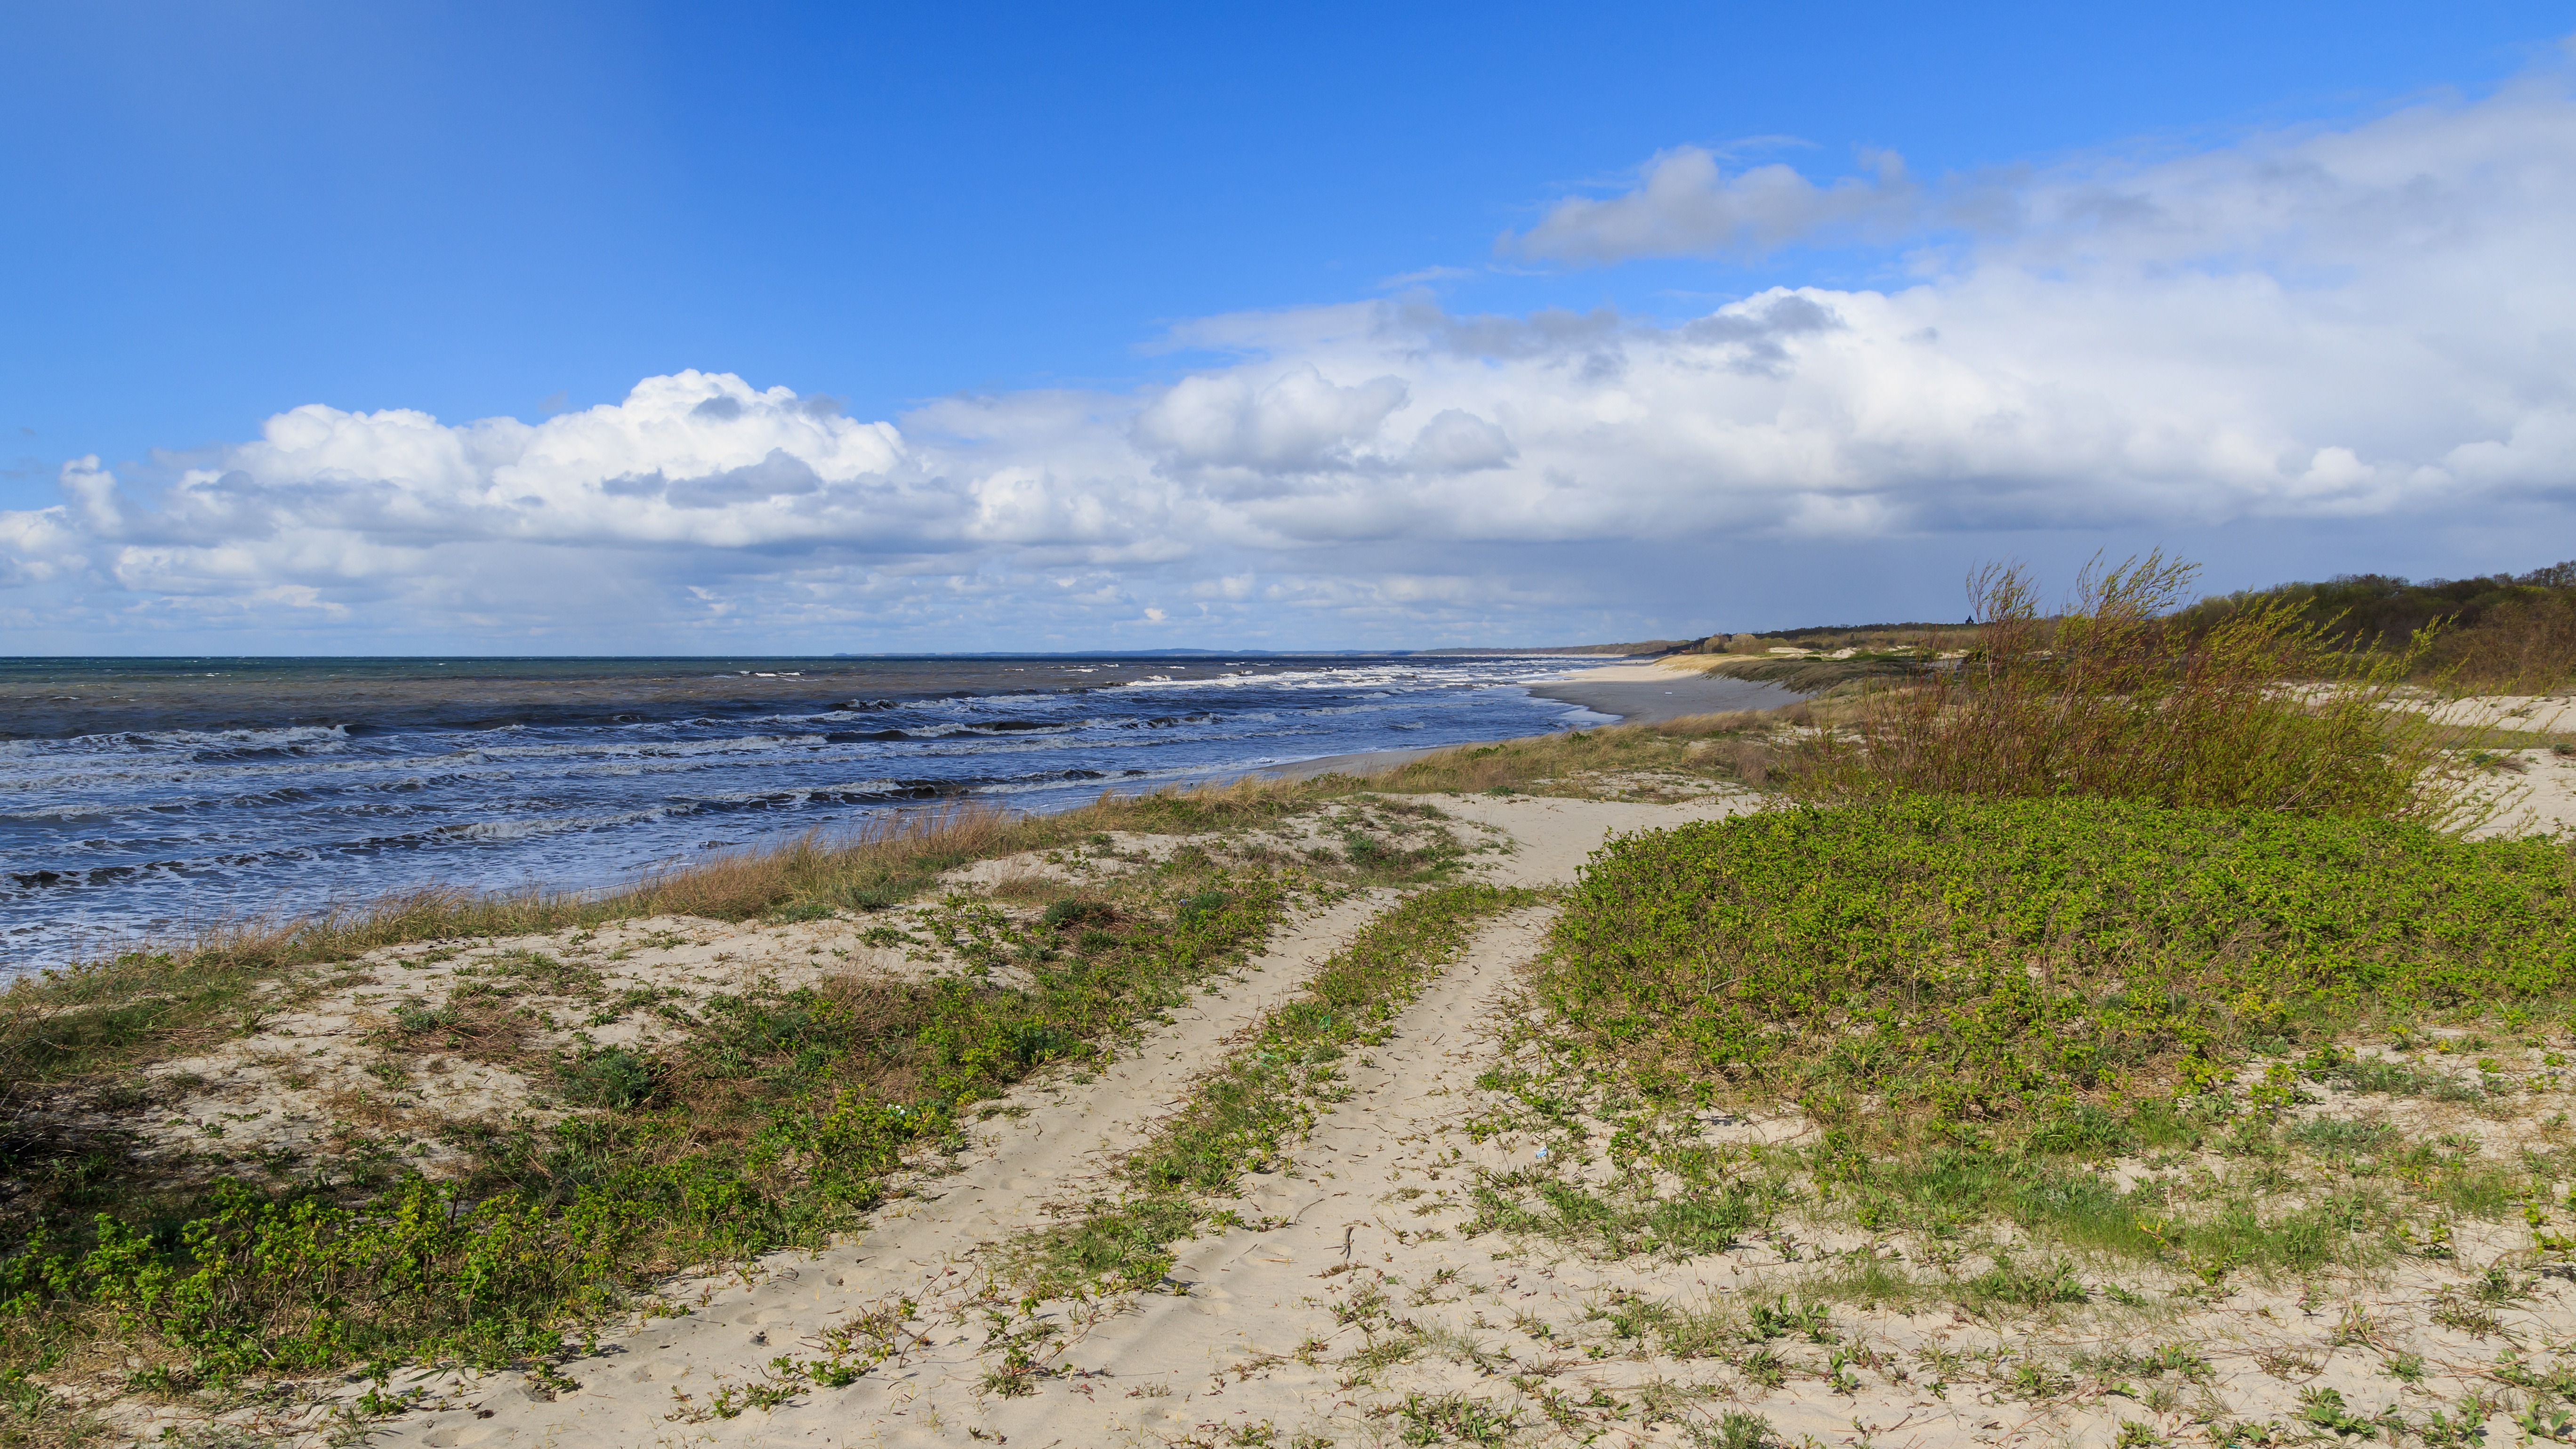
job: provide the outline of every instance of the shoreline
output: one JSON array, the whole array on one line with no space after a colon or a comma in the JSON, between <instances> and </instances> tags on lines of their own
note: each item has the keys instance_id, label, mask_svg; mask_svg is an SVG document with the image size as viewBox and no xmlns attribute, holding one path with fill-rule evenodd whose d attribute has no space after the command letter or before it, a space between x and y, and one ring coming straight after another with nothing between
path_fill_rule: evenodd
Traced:
<instances>
[{"instance_id":1,"label":"shoreline","mask_svg":"<svg viewBox=\"0 0 2576 1449\"><path fill-rule=\"evenodd\" d=\"M1576 724L1568 729L1657 723L1698 715L1784 708L1809 698L1807 694L1781 686L1647 663L1599 666L1526 686L1533 696L1573 705L1611 717L1600 725ZM1301 780L1335 772L1364 776L1391 770L1443 751L1537 736L1504 736L1495 740L1328 755L1286 764L1215 774L1192 784L1251 778Z\"/></svg>"},{"instance_id":2,"label":"shoreline","mask_svg":"<svg viewBox=\"0 0 2576 1449\"><path fill-rule=\"evenodd\" d=\"M1778 685L1650 663L1613 665L1572 672L1560 679L1529 684L1531 694L1616 716L1621 724L1651 724L1694 715L1784 708L1808 699L1808 694Z\"/></svg>"}]
</instances>

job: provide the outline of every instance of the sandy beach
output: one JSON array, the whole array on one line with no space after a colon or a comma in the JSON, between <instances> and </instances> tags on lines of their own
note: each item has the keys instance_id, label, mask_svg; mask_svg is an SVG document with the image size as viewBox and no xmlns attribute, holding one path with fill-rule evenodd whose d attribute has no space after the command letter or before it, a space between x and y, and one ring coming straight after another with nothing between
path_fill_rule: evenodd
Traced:
<instances>
[{"instance_id":1,"label":"sandy beach","mask_svg":"<svg viewBox=\"0 0 2576 1449\"><path fill-rule=\"evenodd\" d=\"M1629 723L1652 723L1694 715L1782 708L1805 696L1777 685L1707 674L1697 669L1654 663L1613 665L1573 671L1559 678L1529 685L1532 694L1581 706Z\"/></svg>"},{"instance_id":2,"label":"sandy beach","mask_svg":"<svg viewBox=\"0 0 2576 1449\"><path fill-rule=\"evenodd\" d=\"M1797 692L1774 685L1710 675L1700 670L1651 662L1588 667L1534 682L1527 687L1532 695L1579 706L1619 722L1647 724L1699 715L1782 708L1805 697ZM1334 773L1368 775L1396 768L1448 747L1429 746L1332 755L1251 770L1216 773L1191 783L1206 783L1244 777L1296 780Z\"/></svg>"},{"instance_id":3,"label":"sandy beach","mask_svg":"<svg viewBox=\"0 0 2576 1449\"><path fill-rule=\"evenodd\" d=\"M948 1150L919 1153L865 1228L822 1247L677 1277L561 1363L485 1373L417 1367L286 1383L221 1411L125 1394L103 1373L83 1397L133 1443L237 1432L300 1449L350 1441L451 1449L578 1449L636 1444L1035 1445L1719 1444L1728 1415L1760 1417L1781 1444L2112 1445L2209 1422L2299 1422L2330 1388L2360 1413L2397 1395L2384 1364L2407 1364L2404 1394L2469 1395L2491 1375L2490 1320L2527 1342L2576 1336L2576 1279L2524 1275L2481 1317L2456 1305L2533 1252L2531 1231L2500 1216L2449 1221L2444 1251L2330 1273L2195 1286L2194 1272L2019 1241L2008 1222L1957 1239L1859 1224L1824 1198L1788 1205L1761 1231L1691 1256L1597 1253L1563 1232L1494 1225L1495 1183L1582 1193L1619 1177L1626 1124L1585 1111L1548 1125L1503 1089L1557 906L1539 900L1494 914L1373 1047L1347 1062L1332 1104L1144 1289L1048 1299L1014 1287L1013 1245L1125 1190L1117 1165L1404 893L1365 887L1307 897L1247 963L1156 1019L1099 1070L1045 1069L981 1108ZM939 911L1034 916L1037 901L1149 881L1172 862L1303 859L1363 837L1417 847L1434 831L1475 880L1561 891L1614 836L1763 809L1770 796L1674 774L1657 802L1504 793L1419 795L1397 815L1372 796L1337 797L1250 829L1102 835L1082 849L1025 852L957 867L917 905L789 922L659 917L531 936L391 946L287 992L250 1033L148 1068L146 1147L199 1174L342 1149L358 1129L434 1176L457 1168L460 1131L568 1118L534 1066L388 1052L389 1024L411 1004L513 972L530 1051L588 1044L658 1052L726 993L859 976L916 982L981 969L937 944ZM2485 1079L2523 1082L2510 1098L2293 1093L2281 1130L2438 1138L2471 1169L2503 1171L2576 1097L2541 1047L2466 1037ZM2576 761L2531 748L2488 768L2514 799L2510 834L2576 823ZM1820 1127L1788 1103L1705 1115L1693 1130L1705 1150L1748 1155L1816 1146ZM2071 1288L2019 1306L1970 1293L2033 1250L2056 1254ZM1568 688L1683 691L1667 671L1632 665L1580 672ZM2102 1165L2121 1183L2175 1165L2149 1153ZM1404 751L1306 762L1299 772L1402 763ZM615 998L664 1003L610 1025L587 1013ZM832 1383L814 1375L865 1342L864 1369ZM2102 1363L2132 1363L2112 1391L2076 1389ZM1688 1324L1713 1333L1759 1352L1694 1347Z\"/></svg>"},{"instance_id":4,"label":"sandy beach","mask_svg":"<svg viewBox=\"0 0 2576 1449\"><path fill-rule=\"evenodd\" d=\"M1547 1237L1473 1230L1477 1184L1541 1174L1577 1186L1612 1174L1618 1123L1583 1119L1584 1155L1564 1157L1561 1136L1508 1126L1510 1097L1489 1089L1555 908L1540 904L1501 914L1346 1076L1347 1092L1276 1170L1251 1175L1231 1206L1239 1225L1189 1241L1155 1290L1007 1306L1007 1245L1119 1186L1113 1167L1274 1008L1399 896L1367 890L1302 908L1243 971L1170 1016L1102 1073L1043 1073L982 1114L955 1155L926 1157L862 1235L663 1286L657 1307L544 1373L399 1371L390 1385L414 1407L375 1425L368 1442L438 1449L575 1449L642 1444L917 1445L1392 1444L1429 1402L1521 1427L1496 1443L1700 1444L1724 1412L1756 1412L1790 1443L1898 1433L1915 1445L2105 1444L2156 1412L2117 1396L2015 1393L1971 1380L1973 1363L2083 1362L2130 1342L2189 1343L2195 1383L2235 1419L2295 1418L2323 1384L2364 1405L2385 1398L2380 1355L2405 1351L2428 1387L2477 1383L2480 1326L2440 1307L2485 1263L2521 1251L2521 1227L2460 1221L2455 1259L2407 1262L2364 1278L2232 1285L2228 1294L2090 1292L2082 1304L1966 1314L1901 1298L1878 1306L1833 1288L1861 1259L1960 1277L1955 1250L1804 1209L1722 1252L1677 1261L1599 1256ZM242 1151L322 1121L349 1095L390 986L417 993L488 955L617 959L612 986L683 1003L766 975L794 981L849 968L915 976L950 964L868 945L898 913L782 926L653 919L598 933L379 952L263 1034L157 1070L198 1086L156 1132L175 1151L213 1120L233 1122ZM1498 884L1562 888L1612 835L1760 809L1763 796L1707 786L1682 803L1435 796L1441 829L1475 850L1473 874ZM1181 849L1250 849L1244 841L1124 834L1091 857L1053 853L984 861L953 873L950 898L1149 870ZM1618 1304L1735 1325L1794 1302L1831 1303L1809 1348L1746 1364L1619 1327ZM389 1133L433 1142L441 1114L509 1112L535 1085L483 1068L423 1080ZM224 1417L284 1442L315 1445L366 1384L354 1375ZM870 1370L838 1388L778 1376L866 1325L900 1322ZM1705 1141L1718 1151L1809 1146L1818 1129L1790 1106L1768 1115L1709 1117ZM2569 1283L2534 1279L2509 1310L2516 1334L2576 1334ZM1037 1370L997 1391L994 1325L1016 1313L1044 1351ZM1365 816L1333 806L1258 837L1293 852L1333 838ZM125 1400L110 1411L139 1440L196 1420L193 1412ZM2532 750L2521 765L2554 815L2567 809L2569 762ZM2515 1124L2576 1104L2565 1085L2536 1086L2510 1109ZM2462 1108L2405 1105L2410 1133L2457 1131ZM2308 1097L2292 1121L2332 1121L2352 1104ZM2489 1131L2502 1162L2522 1135ZM2366 1346L2336 1325L2371 1322Z\"/></svg>"}]
</instances>

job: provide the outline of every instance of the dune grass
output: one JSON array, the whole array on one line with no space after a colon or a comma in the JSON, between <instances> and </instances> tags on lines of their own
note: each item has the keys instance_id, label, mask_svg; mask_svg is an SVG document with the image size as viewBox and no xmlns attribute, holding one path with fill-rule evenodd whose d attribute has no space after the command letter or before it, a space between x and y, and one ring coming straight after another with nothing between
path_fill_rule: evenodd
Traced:
<instances>
[{"instance_id":1,"label":"dune grass","mask_svg":"<svg viewBox=\"0 0 2576 1449\"><path fill-rule=\"evenodd\" d=\"M255 988L297 968L351 960L380 947L423 941L499 939L657 916L685 916L735 922L766 917L799 918L841 909L880 910L930 889L942 872L974 861L1057 846L1105 831L1197 831L1276 816L1330 790L1307 783L1257 783L1202 791L1113 798L1057 814L1022 815L972 801L873 816L842 834L812 833L769 848L720 854L645 877L628 888L595 892L432 889L404 892L300 916L212 922L90 964L16 978L0 996L0 1093L110 1069L234 1035L241 1006Z\"/></svg>"},{"instance_id":2,"label":"dune grass","mask_svg":"<svg viewBox=\"0 0 2576 1449\"><path fill-rule=\"evenodd\" d=\"M1696 782L1762 784L1767 778L1773 756L1772 737L1782 726L1802 724L1810 717L1802 706L1780 711L1742 711L1685 717L1651 724L1617 725L1447 749L1370 778L1368 789L1411 793L1538 793L1588 797L1600 795L1615 777L1671 776Z\"/></svg>"},{"instance_id":3,"label":"dune grass","mask_svg":"<svg viewBox=\"0 0 2576 1449\"><path fill-rule=\"evenodd\" d=\"M606 1048L511 1064L586 1111L471 1129L465 1171L449 1178L303 1175L272 1189L222 1179L193 1190L38 1163L19 1178L0 1255L0 1374L92 1369L122 1357L132 1389L175 1394L360 1365L441 1359L475 1365L544 1364L676 1271L823 1241L873 1207L907 1154L948 1141L961 1110L1051 1062L1084 1063L1140 1020L1178 1004L1208 976L1238 965L1265 938L1281 907L1280 880L1232 873L1187 851L1163 867L1020 925L970 901L943 903L925 918L934 935L946 914L974 916L960 931L970 970L916 982L845 974L787 990L765 980L697 1001L678 1037L650 1049ZM455 1001L417 1011L441 1035L465 1029ZM982 958L1011 961L1026 984L1006 987L971 968ZM545 957L537 965L567 980L584 968Z\"/></svg>"},{"instance_id":4,"label":"dune grass","mask_svg":"<svg viewBox=\"0 0 2576 1449\"><path fill-rule=\"evenodd\" d=\"M1910 649L1858 654L1846 659L1725 655L1683 657L1678 662L1704 673L1774 684L1812 696L1843 697L1926 677L1928 653Z\"/></svg>"},{"instance_id":5,"label":"dune grass","mask_svg":"<svg viewBox=\"0 0 2576 1449\"><path fill-rule=\"evenodd\" d=\"M2085 572L2069 608L2046 614L2027 574L2016 568L1989 568L1973 589L1983 626L1980 649L1921 683L1870 695L1850 728L1818 735L1804 749L1791 789L1806 799L1839 802L1915 792L1997 798L2098 797L2191 807L2253 807L2301 813L2441 819L2472 807L2443 758L2447 738L2418 712L2394 708L2431 637L2396 655L2350 653L2288 603L2257 601L2198 627L2185 627L2174 611L2196 567L2154 554Z\"/></svg>"}]
</instances>

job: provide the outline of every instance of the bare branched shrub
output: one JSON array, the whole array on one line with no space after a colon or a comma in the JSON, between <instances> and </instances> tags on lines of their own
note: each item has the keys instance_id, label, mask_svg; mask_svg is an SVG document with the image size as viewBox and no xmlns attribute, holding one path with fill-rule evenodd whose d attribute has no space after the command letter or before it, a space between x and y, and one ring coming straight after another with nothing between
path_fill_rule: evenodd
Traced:
<instances>
[{"instance_id":1,"label":"bare branched shrub","mask_svg":"<svg viewBox=\"0 0 2576 1449\"><path fill-rule=\"evenodd\" d=\"M1900 791L2008 798L2078 795L2186 806L2240 807L2352 815L2440 815L2454 802L2438 785L2436 732L2422 714L2388 707L2433 640L2429 630L2396 654L2347 652L2289 604L2257 601L2189 630L2171 618L2197 566L2152 553L2111 567L2088 566L2067 609L2044 613L2026 570L1989 566L1969 587L1982 629L1979 649L1922 685L1882 693L1865 702L1855 728L1819 736L1801 761L1797 790L1810 798L1849 799Z\"/></svg>"},{"instance_id":2,"label":"bare branched shrub","mask_svg":"<svg viewBox=\"0 0 2576 1449\"><path fill-rule=\"evenodd\" d=\"M2456 685L2492 692L2545 693L2564 688L2576 679L2576 597L2562 595L2512 602L2489 611L2476 627L2439 641L2434 653L2439 664L2448 668Z\"/></svg>"}]
</instances>

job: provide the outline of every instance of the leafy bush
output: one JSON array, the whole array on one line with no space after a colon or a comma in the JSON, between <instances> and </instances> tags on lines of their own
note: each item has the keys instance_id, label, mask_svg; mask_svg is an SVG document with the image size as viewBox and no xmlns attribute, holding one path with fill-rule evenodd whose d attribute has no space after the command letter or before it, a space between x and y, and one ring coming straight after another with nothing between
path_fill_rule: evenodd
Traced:
<instances>
[{"instance_id":1,"label":"leafy bush","mask_svg":"<svg viewBox=\"0 0 2576 1449\"><path fill-rule=\"evenodd\" d=\"M2186 624L2201 625L2246 608L2285 604L2298 610L2303 622L2323 628L2339 641L2363 648L2401 651L2412 637L2438 621L2449 621L2457 638L2479 634L2518 607L2563 605L2576 595L2576 560L2515 575L2500 574L2457 580L2416 580L2377 574L2346 574L2324 582L2294 582L2207 600L2186 611Z\"/></svg>"},{"instance_id":2,"label":"leafy bush","mask_svg":"<svg viewBox=\"0 0 2576 1449\"><path fill-rule=\"evenodd\" d=\"M1798 807L1614 840L1588 865L1558 922L1543 987L1571 1027L1669 1087L1802 1093L1820 1116L1858 1120L1863 1102L1947 1120L2047 1112L2078 1137L2092 1132L2070 1103L2220 1079L2249 1046L2281 1049L2367 1016L2564 997L2576 986L2576 913L2568 852L2544 841L2465 841L2417 824L2247 811L2181 810L2117 801L1914 797L1827 810Z\"/></svg>"},{"instance_id":3,"label":"leafy bush","mask_svg":"<svg viewBox=\"0 0 2576 1449\"><path fill-rule=\"evenodd\" d=\"M1042 916L1043 924L1049 928L1059 930L1071 927L1108 921L1112 914L1108 906L1100 902L1077 899L1055 901L1047 906Z\"/></svg>"},{"instance_id":4,"label":"leafy bush","mask_svg":"<svg viewBox=\"0 0 2576 1449\"><path fill-rule=\"evenodd\" d=\"M557 1070L568 1100L578 1104L621 1110L640 1105L652 1095L654 1080L652 1064L637 1053L623 1047L610 1047L582 1053L562 1063Z\"/></svg>"}]
</instances>

